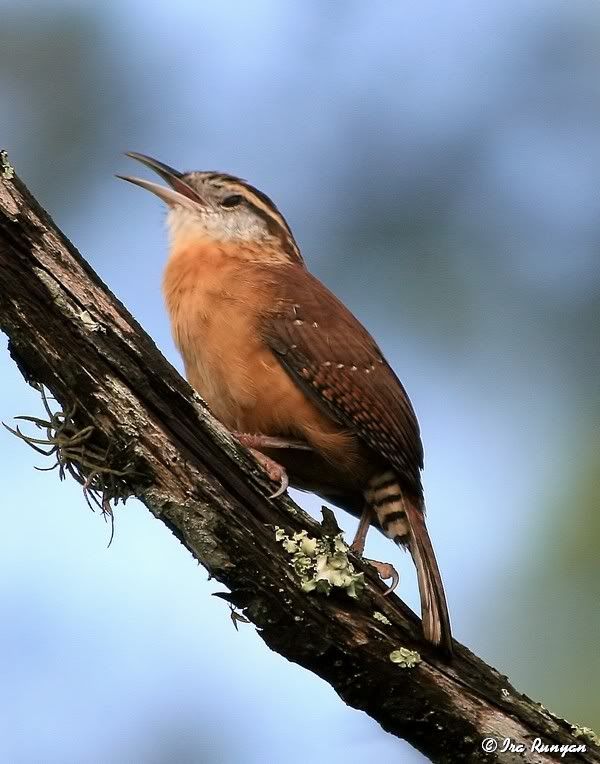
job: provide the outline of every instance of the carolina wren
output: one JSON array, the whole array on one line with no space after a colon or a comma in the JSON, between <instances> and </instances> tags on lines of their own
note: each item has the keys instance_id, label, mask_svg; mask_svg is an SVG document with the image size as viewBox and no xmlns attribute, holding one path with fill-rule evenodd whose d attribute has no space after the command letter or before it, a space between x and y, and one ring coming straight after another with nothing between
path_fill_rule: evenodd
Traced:
<instances>
[{"instance_id":1,"label":"carolina wren","mask_svg":"<svg viewBox=\"0 0 600 764\"><path fill-rule=\"evenodd\" d=\"M237 433L246 433L245 442L285 468L292 486L313 492L361 518L353 549L362 554L369 525L376 522L385 535L410 550L417 570L425 638L449 653L452 649L451 629L442 581L424 518L425 508L420 473L423 466L423 450L416 416L405 390L373 339L348 309L307 269L289 227L270 198L243 180L224 173L200 171L182 173L145 155L127 154L157 172L168 186L133 177L122 178L154 193L167 204L170 253L163 280L163 290L175 340L184 361L187 378L226 427Z\"/></svg>"}]
</instances>

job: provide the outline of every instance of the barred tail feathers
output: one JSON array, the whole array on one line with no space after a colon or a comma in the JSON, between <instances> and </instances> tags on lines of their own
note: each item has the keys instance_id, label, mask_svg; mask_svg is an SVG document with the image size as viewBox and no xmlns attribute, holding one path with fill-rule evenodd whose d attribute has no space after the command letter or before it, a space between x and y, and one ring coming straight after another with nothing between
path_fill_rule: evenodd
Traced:
<instances>
[{"instance_id":1,"label":"barred tail feathers","mask_svg":"<svg viewBox=\"0 0 600 764\"><path fill-rule=\"evenodd\" d=\"M390 471L378 475L370 481L366 494L366 498L376 515L380 526L384 533L398 544L408 546L416 566L421 604L424 637L432 643L441 647L450 655L452 651L452 637L447 605L441 576L426 526L421 502L404 494L394 473Z\"/></svg>"},{"instance_id":2,"label":"barred tail feathers","mask_svg":"<svg viewBox=\"0 0 600 764\"><path fill-rule=\"evenodd\" d=\"M410 530L404 504L404 498L396 476L393 472L388 471L378 475L370 480L369 487L365 493L366 501L374 511L383 533L398 544L407 544L409 540L409 534Z\"/></svg>"}]
</instances>

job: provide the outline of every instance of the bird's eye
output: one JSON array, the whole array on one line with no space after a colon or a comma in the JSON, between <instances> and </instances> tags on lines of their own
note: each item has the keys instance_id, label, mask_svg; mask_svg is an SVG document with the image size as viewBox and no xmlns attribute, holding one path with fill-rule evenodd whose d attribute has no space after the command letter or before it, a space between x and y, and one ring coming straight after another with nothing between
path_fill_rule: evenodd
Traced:
<instances>
[{"instance_id":1,"label":"bird's eye","mask_svg":"<svg viewBox=\"0 0 600 764\"><path fill-rule=\"evenodd\" d=\"M224 198L221 202L221 206L228 208L232 208L238 206L243 201L243 197L240 195L232 195Z\"/></svg>"}]
</instances>

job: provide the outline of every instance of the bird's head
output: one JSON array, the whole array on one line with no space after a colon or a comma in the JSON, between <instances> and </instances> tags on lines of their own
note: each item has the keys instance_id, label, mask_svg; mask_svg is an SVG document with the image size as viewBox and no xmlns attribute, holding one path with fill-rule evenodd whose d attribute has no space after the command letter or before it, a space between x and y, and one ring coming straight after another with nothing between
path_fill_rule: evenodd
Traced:
<instances>
[{"instance_id":1,"label":"bird's head","mask_svg":"<svg viewBox=\"0 0 600 764\"><path fill-rule=\"evenodd\" d=\"M181 246L198 241L205 241L263 248L266 253L280 252L282 261L302 262L300 252L289 227L273 202L263 193L243 180L228 174L210 171L180 172L148 156L133 152L126 152L128 156L140 162L156 172L167 184L166 186L144 179L128 176L116 176L155 193L168 207L168 224L173 246Z\"/></svg>"}]
</instances>

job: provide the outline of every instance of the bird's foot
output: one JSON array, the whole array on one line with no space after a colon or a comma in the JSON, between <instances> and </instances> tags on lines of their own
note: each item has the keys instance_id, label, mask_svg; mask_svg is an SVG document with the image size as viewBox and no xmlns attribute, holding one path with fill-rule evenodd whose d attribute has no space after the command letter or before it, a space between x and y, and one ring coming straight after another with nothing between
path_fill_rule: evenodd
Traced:
<instances>
[{"instance_id":1,"label":"bird's foot","mask_svg":"<svg viewBox=\"0 0 600 764\"><path fill-rule=\"evenodd\" d=\"M254 448L249 448L255 458L267 474L270 480L279 484L278 489L272 494L268 496L271 500L285 493L289 485L289 479L286 470L278 463L266 455Z\"/></svg>"},{"instance_id":2,"label":"bird's foot","mask_svg":"<svg viewBox=\"0 0 600 764\"><path fill-rule=\"evenodd\" d=\"M272 481L279 483L279 488L268 498L276 498L285 492L289 485L289 478L284 468L274 460L263 453L261 449L284 449L311 450L311 446L307 442L256 433L231 432L233 436L243 445L249 449Z\"/></svg>"},{"instance_id":3,"label":"bird's foot","mask_svg":"<svg viewBox=\"0 0 600 764\"><path fill-rule=\"evenodd\" d=\"M380 578L384 581L391 579L391 583L387 590L384 593L384 597L395 590L400 580L399 575L394 566L389 563L385 563L367 558L363 558L365 562L366 562L375 568Z\"/></svg>"},{"instance_id":4,"label":"bird's foot","mask_svg":"<svg viewBox=\"0 0 600 764\"><path fill-rule=\"evenodd\" d=\"M278 489L268 497L271 499L275 498L283 494L287 489L289 485L289 479L286 471L282 466L250 444L245 438L243 439L237 433L233 433L236 438L249 450L271 480L279 485ZM249 436L251 438L260 437L262 436ZM250 442L254 443L257 441L253 440Z\"/></svg>"}]
</instances>

